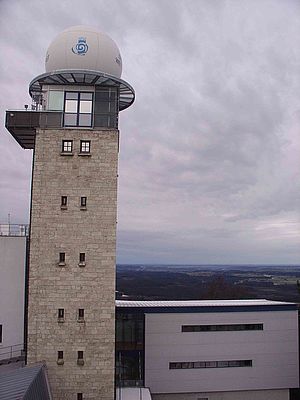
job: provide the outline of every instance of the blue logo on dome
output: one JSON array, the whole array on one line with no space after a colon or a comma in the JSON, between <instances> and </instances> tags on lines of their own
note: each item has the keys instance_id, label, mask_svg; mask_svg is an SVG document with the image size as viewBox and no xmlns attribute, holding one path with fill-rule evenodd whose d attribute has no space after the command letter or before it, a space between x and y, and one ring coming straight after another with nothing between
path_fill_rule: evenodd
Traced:
<instances>
[{"instance_id":1,"label":"blue logo on dome","mask_svg":"<svg viewBox=\"0 0 300 400\"><path fill-rule=\"evenodd\" d=\"M88 49L88 46L86 42L86 38L82 37L79 37L78 40L77 45L72 48L72 52L75 54L83 56L87 53Z\"/></svg>"}]
</instances>

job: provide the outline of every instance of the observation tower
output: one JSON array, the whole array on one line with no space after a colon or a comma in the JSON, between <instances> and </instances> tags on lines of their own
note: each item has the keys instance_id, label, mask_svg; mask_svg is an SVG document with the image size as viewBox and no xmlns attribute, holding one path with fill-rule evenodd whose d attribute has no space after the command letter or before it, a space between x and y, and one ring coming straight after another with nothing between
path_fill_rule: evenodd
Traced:
<instances>
[{"instance_id":1,"label":"observation tower","mask_svg":"<svg viewBox=\"0 0 300 400\"><path fill-rule=\"evenodd\" d=\"M22 111L10 110L6 112L6 127L19 144L25 149L34 149L31 208L29 267L27 292L28 298L27 363L46 362L53 399L91 399L112 400L114 396L115 303L115 264L118 154L119 144L118 113L132 105L135 96L133 88L121 78L122 60L118 47L110 37L89 27L77 26L68 29L59 34L49 46L45 60L46 72L32 80L29 86L32 103L31 107Z\"/></svg>"}]
</instances>

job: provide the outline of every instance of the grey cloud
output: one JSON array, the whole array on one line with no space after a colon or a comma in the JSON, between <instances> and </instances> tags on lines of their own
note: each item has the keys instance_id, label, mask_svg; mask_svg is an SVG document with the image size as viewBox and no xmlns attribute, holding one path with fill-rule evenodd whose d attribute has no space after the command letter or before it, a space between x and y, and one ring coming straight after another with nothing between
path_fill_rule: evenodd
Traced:
<instances>
[{"instance_id":1,"label":"grey cloud","mask_svg":"<svg viewBox=\"0 0 300 400\"><path fill-rule=\"evenodd\" d=\"M300 258L295 244L299 237L299 173L300 83L299 76L300 48L297 41L300 33L299 2L274 0L232 1L190 0L138 0L90 1L84 4L78 1L51 2L6 0L1 2L1 53L7 55L0 67L0 82L3 95L0 101L2 114L7 107L22 107L28 100L28 82L43 71L44 54L48 45L57 33L69 26L77 24L93 25L110 34L120 47L124 65L124 77L136 89L136 103L120 115L121 145L119 175L118 224L118 261L125 262L129 260L167 262L175 259L179 262L284 262L297 262ZM28 219L29 189L31 154L20 149L1 127L0 137L1 201L2 209L0 219L5 219L9 209L21 221Z\"/></svg>"}]
</instances>

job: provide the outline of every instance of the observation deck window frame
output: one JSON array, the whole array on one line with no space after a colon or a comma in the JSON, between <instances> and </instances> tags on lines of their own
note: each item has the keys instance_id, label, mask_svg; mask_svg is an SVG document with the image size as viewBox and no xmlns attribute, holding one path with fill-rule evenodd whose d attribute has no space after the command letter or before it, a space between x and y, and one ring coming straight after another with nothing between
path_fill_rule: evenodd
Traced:
<instances>
[{"instance_id":1,"label":"observation deck window frame","mask_svg":"<svg viewBox=\"0 0 300 400\"><path fill-rule=\"evenodd\" d=\"M80 127L85 128L92 128L93 124L94 95L94 92L90 91L70 91L66 90L64 93L64 98L63 121L63 127L70 128L76 128Z\"/></svg>"}]
</instances>

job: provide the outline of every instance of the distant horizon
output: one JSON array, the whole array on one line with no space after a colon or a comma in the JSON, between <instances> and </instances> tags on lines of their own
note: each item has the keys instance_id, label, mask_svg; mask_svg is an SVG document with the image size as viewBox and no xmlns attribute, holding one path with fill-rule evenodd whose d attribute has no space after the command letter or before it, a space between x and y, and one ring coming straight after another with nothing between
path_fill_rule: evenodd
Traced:
<instances>
[{"instance_id":1,"label":"distant horizon","mask_svg":"<svg viewBox=\"0 0 300 400\"><path fill-rule=\"evenodd\" d=\"M274 263L270 263L266 264L262 263L231 263L233 264L228 263L224 264L212 263L206 263L196 264L186 263L188 264L180 263L130 263L126 262L128 263L116 263L117 266L141 266L139 267L148 266L169 266L169 267L173 266L177 267L182 266L189 267L187 266L194 267L198 266L201 267L206 267L204 266L211 267L215 266L219 267L244 266L250 266L248 267L255 266L271 266L278 267L283 266L300 267L300 264L286 263L282 263L278 264Z\"/></svg>"}]
</instances>

